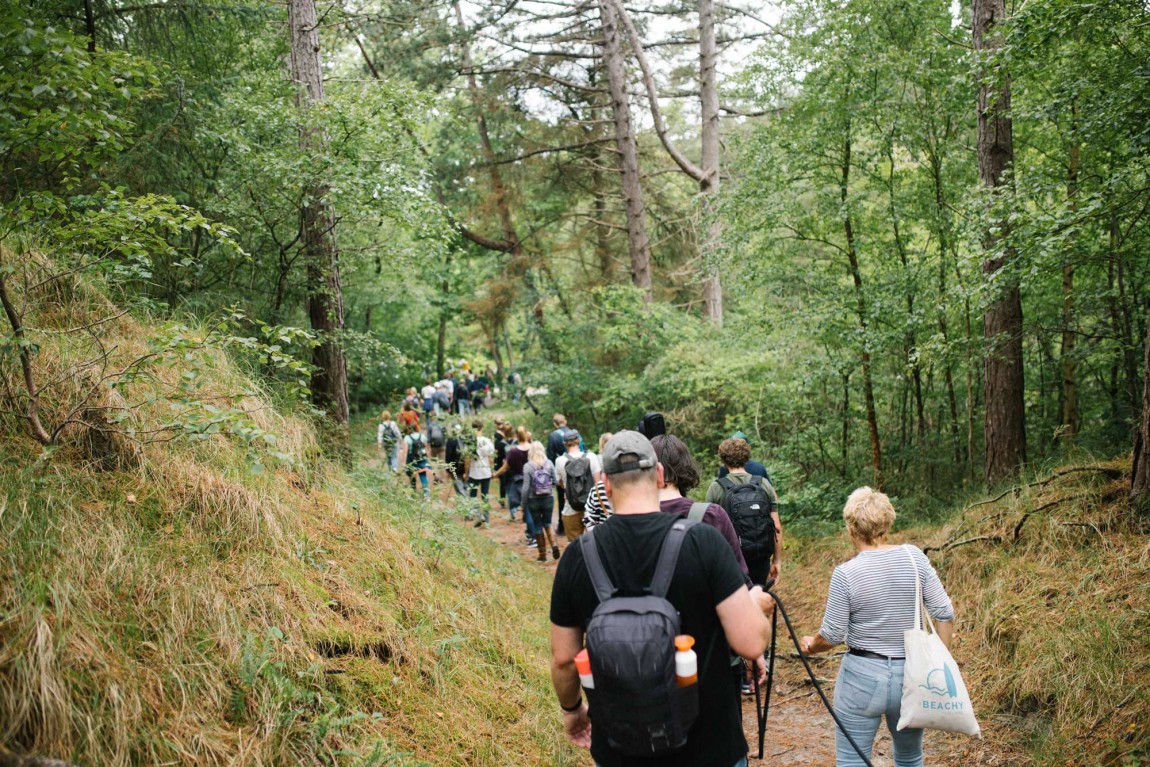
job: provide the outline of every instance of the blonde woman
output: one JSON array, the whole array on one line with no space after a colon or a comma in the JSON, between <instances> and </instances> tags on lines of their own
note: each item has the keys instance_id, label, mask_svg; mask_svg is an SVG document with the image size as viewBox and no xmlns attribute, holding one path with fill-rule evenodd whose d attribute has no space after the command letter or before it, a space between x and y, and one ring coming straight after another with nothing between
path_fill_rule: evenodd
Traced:
<instances>
[{"instance_id":1,"label":"blonde woman","mask_svg":"<svg viewBox=\"0 0 1150 767\"><path fill-rule=\"evenodd\" d=\"M922 729L895 729L899 719L905 654L902 633L916 624L916 580L920 582L922 597L940 638L949 647L953 629L954 608L932 565L922 551L913 545L897 546L886 541L896 515L887 495L864 486L850 494L842 514L857 556L835 568L831 580L823 623L817 636L804 636L799 644L804 653L821 653L845 642L850 649L843 659L835 687L834 708L845 728L864 751L871 749L881 721L885 717L892 738L895 767L922 767ZM836 728L836 767L853 767L864 764L841 731Z\"/></svg>"},{"instance_id":2,"label":"blonde woman","mask_svg":"<svg viewBox=\"0 0 1150 767\"><path fill-rule=\"evenodd\" d=\"M541 442L535 441L530 444L527 454L527 461L522 472L522 495L527 512L530 516L535 533L535 540L538 551L538 561L545 562L548 545L555 560L559 559L560 551L553 538L551 526L554 506L554 490L557 486L558 480L554 464L546 457L546 449Z\"/></svg>"}]
</instances>

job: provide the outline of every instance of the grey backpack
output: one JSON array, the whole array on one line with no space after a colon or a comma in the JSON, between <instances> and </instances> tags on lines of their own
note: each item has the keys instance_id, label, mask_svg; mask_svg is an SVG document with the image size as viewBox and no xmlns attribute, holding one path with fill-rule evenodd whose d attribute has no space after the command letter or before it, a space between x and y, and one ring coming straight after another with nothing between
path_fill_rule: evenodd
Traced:
<instances>
[{"instance_id":1,"label":"grey backpack","mask_svg":"<svg viewBox=\"0 0 1150 767\"><path fill-rule=\"evenodd\" d=\"M592 614L585 634L595 688L586 692L595 714L594 727L606 730L609 745L614 751L631 756L654 756L678 749L686 744L688 732L698 715L698 683L680 687L676 684L674 637L680 633L680 615L666 597L683 541L695 521L678 520L672 524L664 540L651 584L644 596L621 597L605 572L594 538L594 527L579 539L588 572L600 601Z\"/></svg>"}]
</instances>

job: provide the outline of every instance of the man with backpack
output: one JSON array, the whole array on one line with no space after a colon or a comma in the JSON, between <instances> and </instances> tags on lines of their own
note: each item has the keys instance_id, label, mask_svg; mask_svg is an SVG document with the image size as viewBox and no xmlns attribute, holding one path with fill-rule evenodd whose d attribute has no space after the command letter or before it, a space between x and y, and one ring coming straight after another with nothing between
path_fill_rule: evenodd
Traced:
<instances>
[{"instance_id":1,"label":"man with backpack","mask_svg":"<svg viewBox=\"0 0 1150 767\"><path fill-rule=\"evenodd\" d=\"M581 436L577 430L569 429L564 436L565 453L557 458L555 465L558 481L566 503L561 509L562 526L568 541L573 541L583 534L584 527L582 519L590 495L596 484L596 478L601 471L600 459L594 453L580 451Z\"/></svg>"},{"instance_id":2,"label":"man with backpack","mask_svg":"<svg viewBox=\"0 0 1150 767\"><path fill-rule=\"evenodd\" d=\"M428 413L427 425L424 434L430 464L433 469L433 479L437 482L445 481L441 470L445 462L446 444L447 440L444 426L437 412L432 411Z\"/></svg>"},{"instance_id":3,"label":"man with backpack","mask_svg":"<svg viewBox=\"0 0 1150 767\"><path fill-rule=\"evenodd\" d=\"M605 487L616 513L572 544L557 569L551 597L551 673L567 736L574 744L590 748L594 761L602 767L619 767L639 761L666 767L744 767L747 753L734 677L730 674L730 650L750 660L762 656L772 632L767 617L774 604L758 585L749 591L728 544L714 528L660 512L659 493L662 471L650 442L637 432L623 431L612 437L601 454ZM676 678L676 645L689 645L693 639L695 675ZM591 680L586 703L575 661L586 640Z\"/></svg>"},{"instance_id":4,"label":"man with backpack","mask_svg":"<svg viewBox=\"0 0 1150 767\"><path fill-rule=\"evenodd\" d=\"M764 584L768 578L778 579L780 570L782 527L778 512L777 494L768 479L749 473L745 467L750 455L749 445L745 439L729 438L719 445L719 457L729 474L710 483L705 498L706 502L720 504L727 512L738 534L740 543L753 583Z\"/></svg>"},{"instance_id":5,"label":"man with backpack","mask_svg":"<svg viewBox=\"0 0 1150 767\"><path fill-rule=\"evenodd\" d=\"M554 464L565 451L565 435L570 430L567 425L567 419L563 414L555 413L553 417L553 423L554 429L548 437L545 447L547 459ZM556 509L559 515L558 525L556 533L561 535L565 533L563 510L565 506L565 497L561 488L556 486L555 490L556 496Z\"/></svg>"},{"instance_id":6,"label":"man with backpack","mask_svg":"<svg viewBox=\"0 0 1150 767\"><path fill-rule=\"evenodd\" d=\"M427 444L422 432L409 426L403 426L404 461L406 473L409 477L412 489L416 489L417 477L426 499L430 497L429 478L431 471L427 458Z\"/></svg>"}]
</instances>

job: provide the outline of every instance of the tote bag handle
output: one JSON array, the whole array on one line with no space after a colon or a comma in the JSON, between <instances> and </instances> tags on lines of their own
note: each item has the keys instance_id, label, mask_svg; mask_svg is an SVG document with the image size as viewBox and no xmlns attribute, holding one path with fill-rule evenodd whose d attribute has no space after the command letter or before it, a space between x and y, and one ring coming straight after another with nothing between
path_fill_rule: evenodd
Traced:
<instances>
[{"instance_id":1,"label":"tote bag handle","mask_svg":"<svg viewBox=\"0 0 1150 767\"><path fill-rule=\"evenodd\" d=\"M932 618L926 609L923 599L921 585L921 581L915 560L911 551L909 544L904 544L904 548L912 565L912 569L914 574L915 588L915 601L916 607L915 622L914 629L921 631L925 630L924 621L925 615L925 623L928 627L931 634L936 633Z\"/></svg>"}]
</instances>

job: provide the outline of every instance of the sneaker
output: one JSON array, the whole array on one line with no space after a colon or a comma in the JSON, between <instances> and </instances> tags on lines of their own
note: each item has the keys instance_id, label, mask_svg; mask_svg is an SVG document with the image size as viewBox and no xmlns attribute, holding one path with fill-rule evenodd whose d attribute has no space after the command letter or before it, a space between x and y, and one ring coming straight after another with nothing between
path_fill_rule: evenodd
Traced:
<instances>
[{"instance_id":1,"label":"sneaker","mask_svg":"<svg viewBox=\"0 0 1150 767\"><path fill-rule=\"evenodd\" d=\"M741 690L742 694L748 696L753 694L752 686L750 682L744 679L741 683Z\"/></svg>"}]
</instances>

